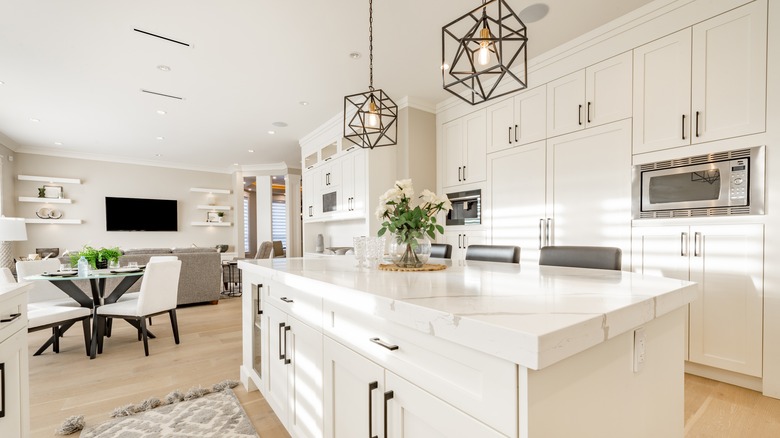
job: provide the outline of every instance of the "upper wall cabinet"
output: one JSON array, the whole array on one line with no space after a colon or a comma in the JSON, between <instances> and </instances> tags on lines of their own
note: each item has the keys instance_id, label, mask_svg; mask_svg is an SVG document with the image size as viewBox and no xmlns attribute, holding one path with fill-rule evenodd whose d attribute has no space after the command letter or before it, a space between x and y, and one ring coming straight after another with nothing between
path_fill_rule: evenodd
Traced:
<instances>
[{"instance_id":1,"label":"upper wall cabinet","mask_svg":"<svg viewBox=\"0 0 780 438\"><path fill-rule=\"evenodd\" d=\"M631 117L632 105L632 59L630 51L561 78L547 84L547 136L552 137L603 124Z\"/></svg>"},{"instance_id":2,"label":"upper wall cabinet","mask_svg":"<svg viewBox=\"0 0 780 438\"><path fill-rule=\"evenodd\" d=\"M510 99L505 100L492 105L486 109L487 123L487 152L490 153L541 140L546 139L546 84L523 92Z\"/></svg>"},{"instance_id":3,"label":"upper wall cabinet","mask_svg":"<svg viewBox=\"0 0 780 438\"><path fill-rule=\"evenodd\" d=\"M761 132L765 129L767 5L765 1L757 1L638 48L634 52L634 154L642 153Z\"/></svg>"},{"instance_id":4,"label":"upper wall cabinet","mask_svg":"<svg viewBox=\"0 0 780 438\"><path fill-rule=\"evenodd\" d=\"M482 181L486 180L486 133L485 110L481 110L442 125L443 142L443 187L449 187Z\"/></svg>"}]
</instances>

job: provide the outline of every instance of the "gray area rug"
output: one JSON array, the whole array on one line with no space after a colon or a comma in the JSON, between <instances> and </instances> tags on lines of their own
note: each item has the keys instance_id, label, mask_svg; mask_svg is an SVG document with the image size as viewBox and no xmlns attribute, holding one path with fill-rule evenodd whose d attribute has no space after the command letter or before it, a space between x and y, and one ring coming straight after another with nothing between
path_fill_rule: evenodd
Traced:
<instances>
[{"instance_id":1,"label":"gray area rug","mask_svg":"<svg viewBox=\"0 0 780 438\"><path fill-rule=\"evenodd\" d=\"M96 438L187 437L257 437L255 430L232 390L230 388L198 398L163 406L137 414L112 420L93 427L86 427L81 434L81 438Z\"/></svg>"}]
</instances>

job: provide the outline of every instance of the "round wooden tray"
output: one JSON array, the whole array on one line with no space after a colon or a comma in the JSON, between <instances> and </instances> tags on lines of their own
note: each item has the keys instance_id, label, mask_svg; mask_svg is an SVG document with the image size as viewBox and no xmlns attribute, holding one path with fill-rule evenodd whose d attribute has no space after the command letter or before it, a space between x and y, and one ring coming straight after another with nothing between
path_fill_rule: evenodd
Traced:
<instances>
[{"instance_id":1,"label":"round wooden tray","mask_svg":"<svg viewBox=\"0 0 780 438\"><path fill-rule=\"evenodd\" d=\"M399 267L393 264L380 264L378 267L379 270L390 271L409 271L413 272L432 271L437 271L446 269L446 265L440 264L425 264L421 267L417 268L407 268Z\"/></svg>"}]
</instances>

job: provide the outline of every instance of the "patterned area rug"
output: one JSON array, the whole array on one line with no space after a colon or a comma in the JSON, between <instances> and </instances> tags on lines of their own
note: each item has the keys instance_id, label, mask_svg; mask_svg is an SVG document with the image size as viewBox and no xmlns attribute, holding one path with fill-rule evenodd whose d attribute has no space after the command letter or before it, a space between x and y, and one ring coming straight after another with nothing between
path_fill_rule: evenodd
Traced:
<instances>
[{"instance_id":1,"label":"patterned area rug","mask_svg":"<svg viewBox=\"0 0 780 438\"><path fill-rule=\"evenodd\" d=\"M257 437L255 430L232 390L228 388L222 391L212 393L199 398L163 406L148 411L109 421L93 427L86 427L81 434L81 438L115 438L202 437Z\"/></svg>"}]
</instances>

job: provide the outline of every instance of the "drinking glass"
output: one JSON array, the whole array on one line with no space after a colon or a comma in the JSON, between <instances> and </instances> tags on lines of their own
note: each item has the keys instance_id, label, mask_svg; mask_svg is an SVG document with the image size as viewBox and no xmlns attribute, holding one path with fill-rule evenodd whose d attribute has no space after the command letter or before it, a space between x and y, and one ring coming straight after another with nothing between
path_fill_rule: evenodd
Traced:
<instances>
[{"instance_id":1,"label":"drinking glass","mask_svg":"<svg viewBox=\"0 0 780 438\"><path fill-rule=\"evenodd\" d=\"M384 237L368 237L367 240L366 251L366 255L370 268L374 269L378 268L379 263L382 259L384 255L385 243Z\"/></svg>"},{"instance_id":2,"label":"drinking glass","mask_svg":"<svg viewBox=\"0 0 780 438\"><path fill-rule=\"evenodd\" d=\"M357 261L357 267L362 268L364 263L366 262L367 256L366 252L367 238L364 236L360 236L358 237L354 237L353 240L354 254Z\"/></svg>"},{"instance_id":3,"label":"drinking glass","mask_svg":"<svg viewBox=\"0 0 780 438\"><path fill-rule=\"evenodd\" d=\"M72 270L70 269L72 269L70 264L61 264L59 270L61 272L67 272Z\"/></svg>"},{"instance_id":4,"label":"drinking glass","mask_svg":"<svg viewBox=\"0 0 780 438\"><path fill-rule=\"evenodd\" d=\"M127 267L131 269L137 269L138 267L138 262L129 262Z\"/></svg>"},{"instance_id":5,"label":"drinking glass","mask_svg":"<svg viewBox=\"0 0 780 438\"><path fill-rule=\"evenodd\" d=\"M110 260L108 263L108 268L111 269L116 269L120 267L119 261L117 260Z\"/></svg>"}]
</instances>

